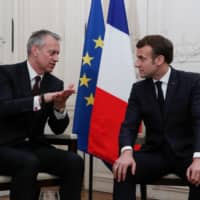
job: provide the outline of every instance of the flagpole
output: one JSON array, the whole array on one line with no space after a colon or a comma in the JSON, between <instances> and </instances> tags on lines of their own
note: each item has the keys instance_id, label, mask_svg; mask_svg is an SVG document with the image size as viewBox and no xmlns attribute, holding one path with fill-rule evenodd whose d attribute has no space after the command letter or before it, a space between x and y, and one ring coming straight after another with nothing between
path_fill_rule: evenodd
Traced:
<instances>
[{"instance_id":1,"label":"flagpole","mask_svg":"<svg viewBox=\"0 0 200 200\"><path fill-rule=\"evenodd\" d=\"M88 200L92 200L93 198L92 199L93 193L93 157L91 154L89 157L89 193L88 198L89 196Z\"/></svg>"}]
</instances>

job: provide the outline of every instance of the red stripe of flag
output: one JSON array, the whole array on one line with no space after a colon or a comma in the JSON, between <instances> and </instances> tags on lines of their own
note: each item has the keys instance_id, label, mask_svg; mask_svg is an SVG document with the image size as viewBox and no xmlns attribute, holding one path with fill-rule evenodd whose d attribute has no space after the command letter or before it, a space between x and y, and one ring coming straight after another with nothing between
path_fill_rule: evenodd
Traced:
<instances>
[{"instance_id":1,"label":"red stripe of flag","mask_svg":"<svg viewBox=\"0 0 200 200\"><path fill-rule=\"evenodd\" d=\"M118 155L118 135L122 120L123 121L127 103L116 97L99 88L96 89L95 100L95 105L93 109L90 127L88 146L88 152L102 159L112 163L114 162Z\"/></svg>"}]
</instances>

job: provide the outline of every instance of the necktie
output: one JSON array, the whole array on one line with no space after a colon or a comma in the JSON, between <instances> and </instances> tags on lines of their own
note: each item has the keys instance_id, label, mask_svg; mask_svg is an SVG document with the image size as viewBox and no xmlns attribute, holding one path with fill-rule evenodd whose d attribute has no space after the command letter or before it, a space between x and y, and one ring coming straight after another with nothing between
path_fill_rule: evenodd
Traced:
<instances>
[{"instance_id":1,"label":"necktie","mask_svg":"<svg viewBox=\"0 0 200 200\"><path fill-rule=\"evenodd\" d=\"M161 87L162 83L161 81L156 81L158 82L155 82L157 89L157 99L160 109L162 116L164 112L164 97L163 92Z\"/></svg>"},{"instance_id":2,"label":"necktie","mask_svg":"<svg viewBox=\"0 0 200 200\"><path fill-rule=\"evenodd\" d=\"M35 82L32 89L32 93L34 96L39 94L40 92L40 85L41 77L39 76L35 76L34 81L35 79Z\"/></svg>"}]
</instances>

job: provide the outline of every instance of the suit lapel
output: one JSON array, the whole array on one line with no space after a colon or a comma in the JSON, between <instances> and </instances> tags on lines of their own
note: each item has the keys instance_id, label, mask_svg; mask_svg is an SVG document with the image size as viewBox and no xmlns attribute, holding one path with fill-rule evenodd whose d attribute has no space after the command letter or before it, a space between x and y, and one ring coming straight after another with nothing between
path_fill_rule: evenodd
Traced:
<instances>
[{"instance_id":1,"label":"suit lapel","mask_svg":"<svg viewBox=\"0 0 200 200\"><path fill-rule=\"evenodd\" d=\"M156 100L156 96L155 87L152 79L147 79L147 85L148 89L146 90L150 93L149 94L148 96L153 99L151 100L155 102Z\"/></svg>"},{"instance_id":2,"label":"suit lapel","mask_svg":"<svg viewBox=\"0 0 200 200\"><path fill-rule=\"evenodd\" d=\"M17 67L16 71L17 69L18 80L20 84L20 90L23 94L25 96L30 96L31 94L31 87L29 74L27 66L26 61L22 63L21 64L21 65Z\"/></svg>"},{"instance_id":3,"label":"suit lapel","mask_svg":"<svg viewBox=\"0 0 200 200\"><path fill-rule=\"evenodd\" d=\"M170 106L170 104L172 100L176 93L177 85L178 81L177 80L177 72L172 68L171 74L169 80L167 88L167 90L165 104L165 118L167 114Z\"/></svg>"},{"instance_id":4,"label":"suit lapel","mask_svg":"<svg viewBox=\"0 0 200 200\"><path fill-rule=\"evenodd\" d=\"M148 99L150 106L154 108L155 112L160 114L161 115L157 100L156 95L155 87L154 83L152 79L145 79L147 80L146 85L146 91L148 98Z\"/></svg>"},{"instance_id":5,"label":"suit lapel","mask_svg":"<svg viewBox=\"0 0 200 200\"><path fill-rule=\"evenodd\" d=\"M44 74L43 78L41 82L40 89L41 93L49 92L50 84L49 75L48 74Z\"/></svg>"},{"instance_id":6,"label":"suit lapel","mask_svg":"<svg viewBox=\"0 0 200 200\"><path fill-rule=\"evenodd\" d=\"M31 88L31 83L29 74L26 60L25 62L21 63L21 65L20 65L16 68L17 72L17 80L20 84L20 90L23 94L25 96L30 96L32 95ZM49 74L44 74L44 76L41 82L40 88L40 92L42 93L49 92L49 90L51 83L49 76Z\"/></svg>"}]
</instances>

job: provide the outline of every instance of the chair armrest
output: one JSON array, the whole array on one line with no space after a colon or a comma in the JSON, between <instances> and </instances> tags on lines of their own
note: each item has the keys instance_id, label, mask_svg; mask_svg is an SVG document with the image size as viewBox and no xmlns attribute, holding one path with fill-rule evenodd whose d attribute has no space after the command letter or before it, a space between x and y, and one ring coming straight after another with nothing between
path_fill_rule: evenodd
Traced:
<instances>
[{"instance_id":1,"label":"chair armrest","mask_svg":"<svg viewBox=\"0 0 200 200\"><path fill-rule=\"evenodd\" d=\"M45 137L48 142L52 144L59 145L68 145L69 149L69 151L77 152L77 135L73 134L65 134L59 135L45 134Z\"/></svg>"}]
</instances>

